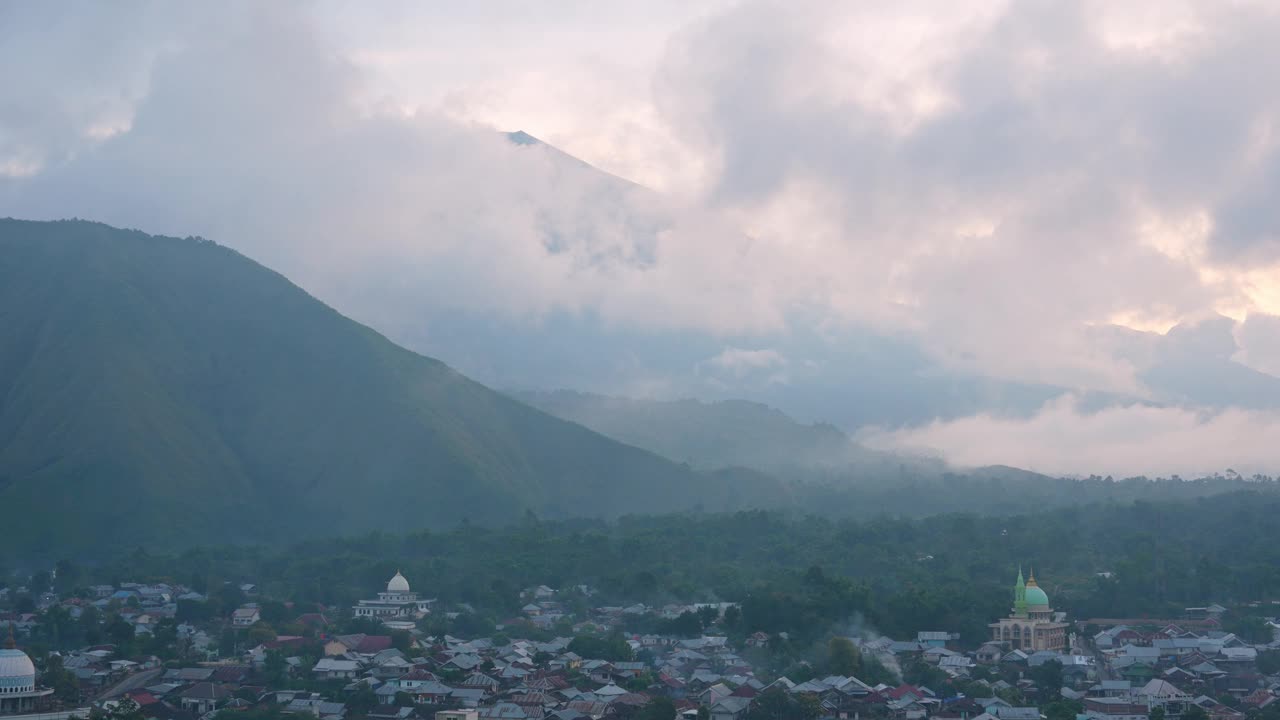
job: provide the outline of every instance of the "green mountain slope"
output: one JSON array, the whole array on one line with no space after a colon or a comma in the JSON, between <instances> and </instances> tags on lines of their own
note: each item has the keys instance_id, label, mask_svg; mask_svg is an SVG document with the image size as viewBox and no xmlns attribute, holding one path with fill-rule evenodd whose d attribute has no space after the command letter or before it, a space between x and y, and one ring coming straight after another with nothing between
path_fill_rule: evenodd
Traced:
<instances>
[{"instance_id":1,"label":"green mountain slope","mask_svg":"<svg viewBox=\"0 0 1280 720\"><path fill-rule=\"evenodd\" d=\"M569 391L548 392L517 392L515 397L560 418L576 422L615 439L702 468L740 466L775 472L826 470L865 476L890 475L896 479L905 467L917 474L938 474L947 469L940 461L873 450L860 445L832 424L802 424L780 411L762 404L740 400L706 402L690 399L673 401L643 400Z\"/></svg>"},{"instance_id":2,"label":"green mountain slope","mask_svg":"<svg viewBox=\"0 0 1280 720\"><path fill-rule=\"evenodd\" d=\"M771 479L750 473L703 475L534 409L469 380L438 361L415 355L330 309L276 273L208 240L155 237L81 221L44 223L0 219L0 462L0 521L14 549L81 552L104 545L278 540L306 536L505 520L530 510L547 517L624 514L689 508L723 509L777 501L781 490Z\"/></svg>"}]
</instances>

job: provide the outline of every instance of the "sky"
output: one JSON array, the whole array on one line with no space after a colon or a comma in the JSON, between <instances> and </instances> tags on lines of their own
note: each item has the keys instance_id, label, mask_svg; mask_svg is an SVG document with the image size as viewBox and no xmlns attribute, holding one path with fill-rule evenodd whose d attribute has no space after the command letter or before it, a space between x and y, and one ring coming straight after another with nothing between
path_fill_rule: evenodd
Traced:
<instances>
[{"instance_id":1,"label":"sky","mask_svg":"<svg viewBox=\"0 0 1280 720\"><path fill-rule=\"evenodd\" d=\"M583 389L641 396L745 397L774 404L804 420L833 420L879 446L930 448L962 464L1008 463L1059 474L1187 474L1231 468L1279 473L1271 448L1280 436L1280 93L1267 70L1280 65L1280 6L1269 2L729 2L433 2L191 3L131 1L0 4L0 66L22 70L0 74L0 214L29 218L81 217L168 235L204 235L271 266L345 313L497 387ZM545 145L513 145L500 131L526 130Z\"/></svg>"}]
</instances>

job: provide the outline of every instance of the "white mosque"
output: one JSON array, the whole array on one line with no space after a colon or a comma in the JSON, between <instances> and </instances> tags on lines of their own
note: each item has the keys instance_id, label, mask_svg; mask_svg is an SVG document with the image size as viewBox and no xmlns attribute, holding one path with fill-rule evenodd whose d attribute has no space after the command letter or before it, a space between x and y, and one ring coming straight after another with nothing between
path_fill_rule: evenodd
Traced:
<instances>
[{"instance_id":1,"label":"white mosque","mask_svg":"<svg viewBox=\"0 0 1280 720\"><path fill-rule=\"evenodd\" d=\"M362 617L383 620L406 618L428 613L433 600L425 600L419 599L418 593L412 592L408 580L398 571L387 584L386 591L378 593L377 600L360 600L358 604L352 608L354 617Z\"/></svg>"},{"instance_id":2,"label":"white mosque","mask_svg":"<svg viewBox=\"0 0 1280 720\"><path fill-rule=\"evenodd\" d=\"M42 688L36 685L36 672L33 663L25 653L15 648L11 625L8 640L0 651L0 716L31 713L43 710L54 690L47 688Z\"/></svg>"}]
</instances>

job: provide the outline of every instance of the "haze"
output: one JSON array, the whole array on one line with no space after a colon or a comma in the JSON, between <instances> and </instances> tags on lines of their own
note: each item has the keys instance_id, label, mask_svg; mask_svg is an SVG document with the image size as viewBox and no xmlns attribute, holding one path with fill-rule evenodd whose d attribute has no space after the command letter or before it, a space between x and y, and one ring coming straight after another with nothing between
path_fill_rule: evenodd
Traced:
<instances>
[{"instance_id":1,"label":"haze","mask_svg":"<svg viewBox=\"0 0 1280 720\"><path fill-rule=\"evenodd\" d=\"M3 3L0 13L0 216L42 219L81 217L158 233L208 236L278 270L339 310L498 389L574 389L637 397L747 398L768 403L806 421L832 421L881 448L933 448L958 464L1006 463L1057 474L1188 474L1221 470L1274 472L1280 417L1280 91L1269 70L1280 65L1280 6L1268 2L855 3L779 2L261 3Z\"/></svg>"}]
</instances>

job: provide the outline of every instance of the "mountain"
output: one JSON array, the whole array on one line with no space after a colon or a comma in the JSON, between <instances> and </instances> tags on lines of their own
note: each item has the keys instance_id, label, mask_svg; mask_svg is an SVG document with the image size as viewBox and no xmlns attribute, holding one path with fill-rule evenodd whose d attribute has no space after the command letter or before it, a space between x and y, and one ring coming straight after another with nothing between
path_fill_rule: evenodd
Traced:
<instances>
[{"instance_id":1,"label":"mountain","mask_svg":"<svg viewBox=\"0 0 1280 720\"><path fill-rule=\"evenodd\" d=\"M947 468L940 461L873 450L859 445L837 427L825 423L803 424L767 405L743 400L708 402L691 399L672 401L634 399L563 390L552 392L515 392L517 398L558 417L576 422L610 437L701 468L747 467L769 472L836 471L853 476L890 475L896 477L906 465L915 473L939 474Z\"/></svg>"},{"instance_id":2,"label":"mountain","mask_svg":"<svg viewBox=\"0 0 1280 720\"><path fill-rule=\"evenodd\" d=\"M780 484L753 472L702 474L539 411L472 381L438 361L412 353L324 305L280 275L223 246L198 238L159 237L82 221L32 222L0 219L0 449L0 517L10 551L87 552L108 545L274 541L298 537L509 520L529 510L546 517L605 516L692 508L723 509L780 501Z\"/></svg>"}]
</instances>

